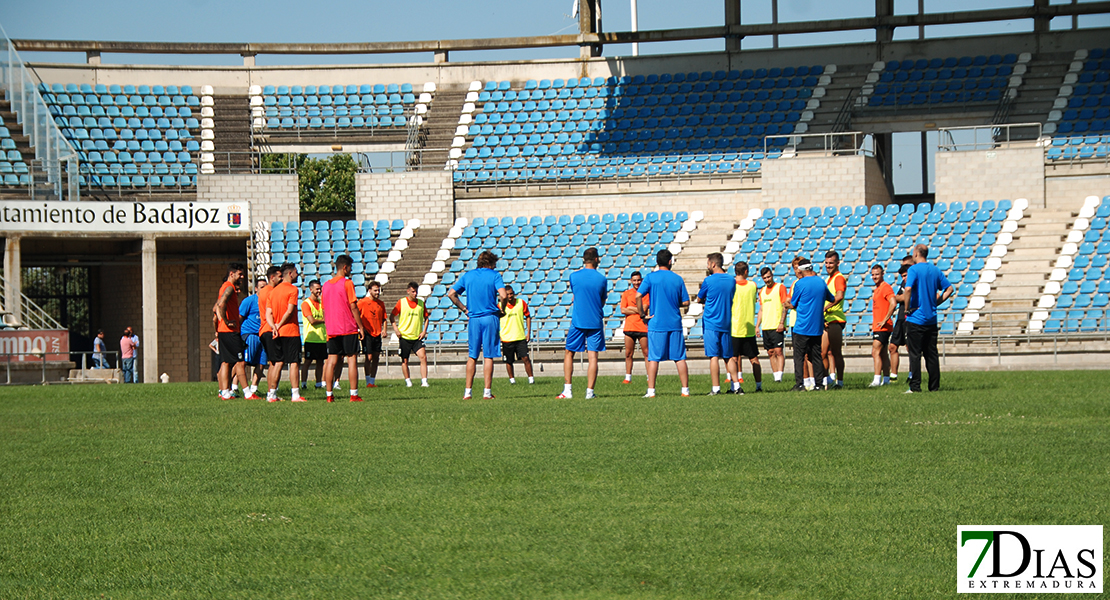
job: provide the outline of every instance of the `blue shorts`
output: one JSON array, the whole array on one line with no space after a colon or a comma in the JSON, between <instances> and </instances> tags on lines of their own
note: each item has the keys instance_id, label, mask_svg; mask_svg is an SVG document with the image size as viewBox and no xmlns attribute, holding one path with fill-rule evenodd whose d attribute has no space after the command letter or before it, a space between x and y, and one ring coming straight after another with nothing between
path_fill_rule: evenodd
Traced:
<instances>
[{"instance_id":1,"label":"blue shorts","mask_svg":"<svg viewBox=\"0 0 1110 600\"><path fill-rule=\"evenodd\" d=\"M468 325L468 358L477 359L483 355L486 359L501 358L500 327L500 318L495 314L470 318Z\"/></svg>"},{"instance_id":2,"label":"blue shorts","mask_svg":"<svg viewBox=\"0 0 1110 600\"><path fill-rule=\"evenodd\" d=\"M653 362L670 361L680 361L686 359L686 349L684 336L682 331L648 331L648 360Z\"/></svg>"},{"instance_id":3,"label":"blue shorts","mask_svg":"<svg viewBox=\"0 0 1110 600\"><path fill-rule=\"evenodd\" d=\"M732 340L730 332L704 331L704 352L707 358L729 359L733 357L732 346Z\"/></svg>"},{"instance_id":4,"label":"blue shorts","mask_svg":"<svg viewBox=\"0 0 1110 600\"><path fill-rule=\"evenodd\" d=\"M253 366L263 366L268 364L268 357L258 334L246 334L242 336L246 346L246 351L244 355L244 360L246 364Z\"/></svg>"},{"instance_id":5,"label":"blue shorts","mask_svg":"<svg viewBox=\"0 0 1110 600\"><path fill-rule=\"evenodd\" d=\"M575 327L571 327L567 330L565 349L574 352L580 352L585 351L600 352L606 349L605 342L604 329L580 329Z\"/></svg>"}]
</instances>

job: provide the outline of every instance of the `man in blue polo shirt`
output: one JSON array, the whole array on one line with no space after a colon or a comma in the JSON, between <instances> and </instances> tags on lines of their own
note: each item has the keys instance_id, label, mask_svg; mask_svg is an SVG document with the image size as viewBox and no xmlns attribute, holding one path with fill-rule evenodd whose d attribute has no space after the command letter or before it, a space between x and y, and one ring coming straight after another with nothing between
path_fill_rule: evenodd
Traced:
<instances>
[{"instance_id":1,"label":"man in blue polo shirt","mask_svg":"<svg viewBox=\"0 0 1110 600\"><path fill-rule=\"evenodd\" d=\"M464 400L471 399L478 356L484 356L484 399L493 399L492 386L494 359L501 357L500 340L500 317L502 313L498 303L504 303L507 295L502 277L495 269L498 257L488 250L482 252L477 259L477 269L465 273L447 292L447 296L462 313L468 316L468 354ZM458 293L466 293L466 306L459 300Z\"/></svg>"},{"instance_id":2,"label":"man in blue polo shirt","mask_svg":"<svg viewBox=\"0 0 1110 600\"><path fill-rule=\"evenodd\" d=\"M920 244L914 247L913 256L914 264L908 270L904 295L909 300L905 323L910 375L908 394L921 392L921 359L923 355L929 375L928 391L938 391L940 387L940 371L939 354L937 349L938 335L937 307L953 295L953 287L941 271L927 260L929 251L926 245Z\"/></svg>"},{"instance_id":3,"label":"man in blue polo shirt","mask_svg":"<svg viewBox=\"0 0 1110 600\"><path fill-rule=\"evenodd\" d=\"M732 355L732 340L731 336L732 304L736 283L734 278L723 270L723 255L719 253L712 253L707 256L707 277L703 280L697 295L697 301L705 305L702 320L705 355L710 358L711 391L707 395L716 395L720 393L720 361L724 360L732 381L739 382L738 370L729 366ZM742 389L736 388L742 394Z\"/></svg>"},{"instance_id":4,"label":"man in blue polo shirt","mask_svg":"<svg viewBox=\"0 0 1110 600\"><path fill-rule=\"evenodd\" d=\"M573 298L571 322L567 332L564 360L564 391L556 398L563 399L572 399L572 388L573 360L576 352L586 351L588 355L588 365L586 399L595 398L594 388L598 371L598 353L605 350L605 341L603 323L603 310L608 290L607 278L598 272L599 254L595 246L585 249L582 256L584 267L570 275L569 282Z\"/></svg>"},{"instance_id":5,"label":"man in blue polo shirt","mask_svg":"<svg viewBox=\"0 0 1110 600\"><path fill-rule=\"evenodd\" d=\"M648 387L645 398L655 398L655 383L660 361L669 360L675 362L680 378L682 396L689 396L688 372L682 322L682 309L688 307L690 299L682 278L671 271L673 254L665 249L657 253L658 270L650 273L643 279L636 296L637 306L640 316L648 325L648 361L647 365ZM643 297L650 294L651 315L643 309Z\"/></svg>"},{"instance_id":6,"label":"man in blue polo shirt","mask_svg":"<svg viewBox=\"0 0 1110 600\"><path fill-rule=\"evenodd\" d=\"M821 278L817 277L810 260L799 256L791 262L797 279L794 285L792 294L786 302L785 307L796 310L796 321L792 330L792 337L795 379L796 384L792 391L818 390L817 383L823 381L826 374L821 354L825 307L826 302L834 302L835 298ZM813 379L804 378L804 367L807 357L811 368Z\"/></svg>"}]
</instances>

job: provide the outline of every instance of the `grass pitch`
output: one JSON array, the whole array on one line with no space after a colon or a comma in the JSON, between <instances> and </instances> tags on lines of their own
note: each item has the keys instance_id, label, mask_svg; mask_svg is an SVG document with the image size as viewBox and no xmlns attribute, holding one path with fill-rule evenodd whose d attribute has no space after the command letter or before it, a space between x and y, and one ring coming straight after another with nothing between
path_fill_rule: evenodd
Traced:
<instances>
[{"instance_id":1,"label":"grass pitch","mask_svg":"<svg viewBox=\"0 0 1110 600\"><path fill-rule=\"evenodd\" d=\"M0 598L748 598L917 598L956 595L955 534L959 524L1106 524L1110 481L1110 409L1104 372L1048 373L945 373L941 393L903 396L903 385L868 391L869 376L850 377L841 392L793 393L773 382L763 394L705 397L707 377L693 377L693 398L679 398L677 378L661 378L659 398L642 400L643 376L630 386L603 377L596 400L584 400L582 380L576 379L575 400L555 400L562 380L546 378L533 385L495 380L495 401L461 401L462 381L436 380L428 391L388 382L363 394L367 402L325 404L319 391L305 404L216 400L214 384L0 388Z\"/></svg>"}]
</instances>

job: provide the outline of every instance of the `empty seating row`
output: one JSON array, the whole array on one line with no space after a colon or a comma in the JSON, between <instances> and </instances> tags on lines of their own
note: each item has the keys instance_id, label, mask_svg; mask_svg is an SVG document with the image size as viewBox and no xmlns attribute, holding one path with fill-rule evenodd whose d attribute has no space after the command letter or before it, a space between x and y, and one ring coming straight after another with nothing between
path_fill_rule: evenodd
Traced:
<instances>
[{"instance_id":1,"label":"empty seating row","mask_svg":"<svg viewBox=\"0 0 1110 600\"><path fill-rule=\"evenodd\" d=\"M1098 135L1089 135L1053 138L1051 146L1046 149L1046 158L1051 161L1064 160L1070 161L1075 160L1104 159L1110 156L1110 134Z\"/></svg>"}]
</instances>

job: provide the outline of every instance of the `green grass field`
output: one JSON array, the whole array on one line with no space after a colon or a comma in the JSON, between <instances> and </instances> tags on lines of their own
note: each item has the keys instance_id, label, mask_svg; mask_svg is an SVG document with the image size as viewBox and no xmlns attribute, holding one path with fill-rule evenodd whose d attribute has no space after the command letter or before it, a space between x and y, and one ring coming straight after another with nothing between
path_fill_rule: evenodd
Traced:
<instances>
[{"instance_id":1,"label":"green grass field","mask_svg":"<svg viewBox=\"0 0 1110 600\"><path fill-rule=\"evenodd\" d=\"M308 404L216 400L214 384L0 388L0 598L916 598L956 595L955 536L959 524L1106 524L1110 493L1110 410L1105 372L945 373L941 393L904 396L902 385L868 391L869 375L851 378L841 392L791 393L783 382L758 395L705 397L707 377L693 377L693 398L679 398L677 377L661 378L659 398L644 400L642 375L633 386L605 377L596 399L555 400L561 379L509 386L499 370L494 401L461 401L462 381L435 380L429 391L388 382L363 394L367 402L325 404L317 391Z\"/></svg>"}]
</instances>

